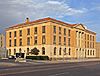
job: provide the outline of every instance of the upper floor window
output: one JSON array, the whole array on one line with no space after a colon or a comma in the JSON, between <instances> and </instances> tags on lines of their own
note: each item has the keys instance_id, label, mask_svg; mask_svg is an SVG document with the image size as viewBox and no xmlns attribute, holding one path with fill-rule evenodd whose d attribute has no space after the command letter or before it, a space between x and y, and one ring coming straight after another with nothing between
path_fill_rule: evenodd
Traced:
<instances>
[{"instance_id":1,"label":"upper floor window","mask_svg":"<svg viewBox=\"0 0 100 76\"><path fill-rule=\"evenodd\" d=\"M56 33L56 26L53 27L53 32Z\"/></svg>"},{"instance_id":2,"label":"upper floor window","mask_svg":"<svg viewBox=\"0 0 100 76\"><path fill-rule=\"evenodd\" d=\"M66 29L64 27L64 35L66 35Z\"/></svg>"},{"instance_id":3,"label":"upper floor window","mask_svg":"<svg viewBox=\"0 0 100 76\"><path fill-rule=\"evenodd\" d=\"M11 47L11 40L9 40L9 47Z\"/></svg>"},{"instance_id":4,"label":"upper floor window","mask_svg":"<svg viewBox=\"0 0 100 76\"><path fill-rule=\"evenodd\" d=\"M27 45L30 45L30 37L28 37L27 40Z\"/></svg>"},{"instance_id":5,"label":"upper floor window","mask_svg":"<svg viewBox=\"0 0 100 76\"><path fill-rule=\"evenodd\" d=\"M64 45L66 45L66 37L64 37Z\"/></svg>"},{"instance_id":6,"label":"upper floor window","mask_svg":"<svg viewBox=\"0 0 100 76\"><path fill-rule=\"evenodd\" d=\"M54 34L53 40L53 44L56 44L56 36Z\"/></svg>"},{"instance_id":7,"label":"upper floor window","mask_svg":"<svg viewBox=\"0 0 100 76\"><path fill-rule=\"evenodd\" d=\"M14 39L14 46L16 46L16 39Z\"/></svg>"},{"instance_id":8,"label":"upper floor window","mask_svg":"<svg viewBox=\"0 0 100 76\"><path fill-rule=\"evenodd\" d=\"M46 39L44 34L42 37L42 44L45 44L46 43Z\"/></svg>"},{"instance_id":9,"label":"upper floor window","mask_svg":"<svg viewBox=\"0 0 100 76\"><path fill-rule=\"evenodd\" d=\"M37 44L37 36L35 36L34 39L34 44Z\"/></svg>"},{"instance_id":10,"label":"upper floor window","mask_svg":"<svg viewBox=\"0 0 100 76\"><path fill-rule=\"evenodd\" d=\"M34 27L34 34L37 34L37 27Z\"/></svg>"},{"instance_id":11,"label":"upper floor window","mask_svg":"<svg viewBox=\"0 0 100 76\"><path fill-rule=\"evenodd\" d=\"M22 39L20 38L19 42L19 46L22 46Z\"/></svg>"},{"instance_id":12,"label":"upper floor window","mask_svg":"<svg viewBox=\"0 0 100 76\"><path fill-rule=\"evenodd\" d=\"M59 34L61 34L61 27L59 27Z\"/></svg>"},{"instance_id":13,"label":"upper floor window","mask_svg":"<svg viewBox=\"0 0 100 76\"><path fill-rule=\"evenodd\" d=\"M11 32L9 32L9 38L11 38Z\"/></svg>"},{"instance_id":14,"label":"upper floor window","mask_svg":"<svg viewBox=\"0 0 100 76\"><path fill-rule=\"evenodd\" d=\"M61 36L59 36L59 45L61 45Z\"/></svg>"},{"instance_id":15,"label":"upper floor window","mask_svg":"<svg viewBox=\"0 0 100 76\"><path fill-rule=\"evenodd\" d=\"M70 38L68 38L68 46L70 46Z\"/></svg>"},{"instance_id":16,"label":"upper floor window","mask_svg":"<svg viewBox=\"0 0 100 76\"><path fill-rule=\"evenodd\" d=\"M27 35L30 35L30 28L28 28L27 31Z\"/></svg>"},{"instance_id":17,"label":"upper floor window","mask_svg":"<svg viewBox=\"0 0 100 76\"><path fill-rule=\"evenodd\" d=\"M14 37L16 37L16 31L14 31Z\"/></svg>"},{"instance_id":18,"label":"upper floor window","mask_svg":"<svg viewBox=\"0 0 100 76\"><path fill-rule=\"evenodd\" d=\"M19 35L22 36L22 30L19 30Z\"/></svg>"},{"instance_id":19,"label":"upper floor window","mask_svg":"<svg viewBox=\"0 0 100 76\"><path fill-rule=\"evenodd\" d=\"M43 27L42 25L42 33L45 33L45 29L46 30L44 25Z\"/></svg>"},{"instance_id":20,"label":"upper floor window","mask_svg":"<svg viewBox=\"0 0 100 76\"><path fill-rule=\"evenodd\" d=\"M68 30L68 36L70 36L70 30Z\"/></svg>"}]
</instances>

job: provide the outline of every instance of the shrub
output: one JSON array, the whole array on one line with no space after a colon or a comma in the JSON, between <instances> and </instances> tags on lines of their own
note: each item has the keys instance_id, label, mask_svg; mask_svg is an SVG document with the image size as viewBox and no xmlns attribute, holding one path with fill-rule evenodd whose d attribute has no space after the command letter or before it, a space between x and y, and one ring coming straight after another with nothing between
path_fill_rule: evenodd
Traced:
<instances>
[{"instance_id":1,"label":"shrub","mask_svg":"<svg viewBox=\"0 0 100 76\"><path fill-rule=\"evenodd\" d=\"M49 60L49 57L47 56L26 56L26 59L38 60Z\"/></svg>"}]
</instances>

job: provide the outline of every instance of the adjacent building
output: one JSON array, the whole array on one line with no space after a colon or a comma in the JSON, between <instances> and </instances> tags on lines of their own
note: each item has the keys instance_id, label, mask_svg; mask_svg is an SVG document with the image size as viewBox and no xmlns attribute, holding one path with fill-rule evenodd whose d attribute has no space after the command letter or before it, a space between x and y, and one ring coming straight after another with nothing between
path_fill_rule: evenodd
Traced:
<instances>
[{"instance_id":1,"label":"adjacent building","mask_svg":"<svg viewBox=\"0 0 100 76\"><path fill-rule=\"evenodd\" d=\"M4 48L4 35L0 33L0 47L3 48Z\"/></svg>"},{"instance_id":2,"label":"adjacent building","mask_svg":"<svg viewBox=\"0 0 100 76\"><path fill-rule=\"evenodd\" d=\"M26 19L25 23L15 25L10 27L6 29L6 47L8 51L8 55L12 55L16 56L16 53L23 53L24 57L28 56L33 54L30 54L30 50L34 48L35 47L40 50L39 55L42 56L48 56L48 57L53 59L74 58L95 58L96 56L96 47L95 49L96 43L96 33L87 29L83 24L71 24L63 22L62 21L51 18L47 17L49 18L45 18L33 21L30 22L28 18Z\"/></svg>"},{"instance_id":3,"label":"adjacent building","mask_svg":"<svg viewBox=\"0 0 100 76\"><path fill-rule=\"evenodd\" d=\"M4 48L5 46L4 42L5 44L5 39L4 35L0 33L0 58L5 58L6 56L6 49Z\"/></svg>"},{"instance_id":4,"label":"adjacent building","mask_svg":"<svg viewBox=\"0 0 100 76\"><path fill-rule=\"evenodd\" d=\"M96 42L96 57L99 58L100 58L100 42Z\"/></svg>"}]
</instances>

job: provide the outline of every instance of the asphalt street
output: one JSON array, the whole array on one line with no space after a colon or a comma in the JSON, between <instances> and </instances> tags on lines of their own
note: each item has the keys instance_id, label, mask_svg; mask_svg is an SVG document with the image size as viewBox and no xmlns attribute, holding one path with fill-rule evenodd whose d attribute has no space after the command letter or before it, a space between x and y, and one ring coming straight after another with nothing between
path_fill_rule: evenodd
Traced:
<instances>
[{"instance_id":1,"label":"asphalt street","mask_svg":"<svg viewBox=\"0 0 100 76\"><path fill-rule=\"evenodd\" d=\"M1 68L0 71L0 76L100 76L100 62L81 62L79 63L62 63L56 64L58 63L54 64L49 64L35 65L20 66L13 67L7 68L9 67Z\"/></svg>"}]
</instances>

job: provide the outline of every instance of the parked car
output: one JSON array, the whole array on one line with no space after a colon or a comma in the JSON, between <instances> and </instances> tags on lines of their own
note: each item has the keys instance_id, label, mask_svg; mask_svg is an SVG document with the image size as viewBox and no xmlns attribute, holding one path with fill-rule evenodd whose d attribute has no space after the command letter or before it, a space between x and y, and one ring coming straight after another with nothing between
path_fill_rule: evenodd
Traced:
<instances>
[{"instance_id":1,"label":"parked car","mask_svg":"<svg viewBox=\"0 0 100 76\"><path fill-rule=\"evenodd\" d=\"M9 59L16 59L14 55L13 57L12 55L7 58Z\"/></svg>"}]
</instances>

